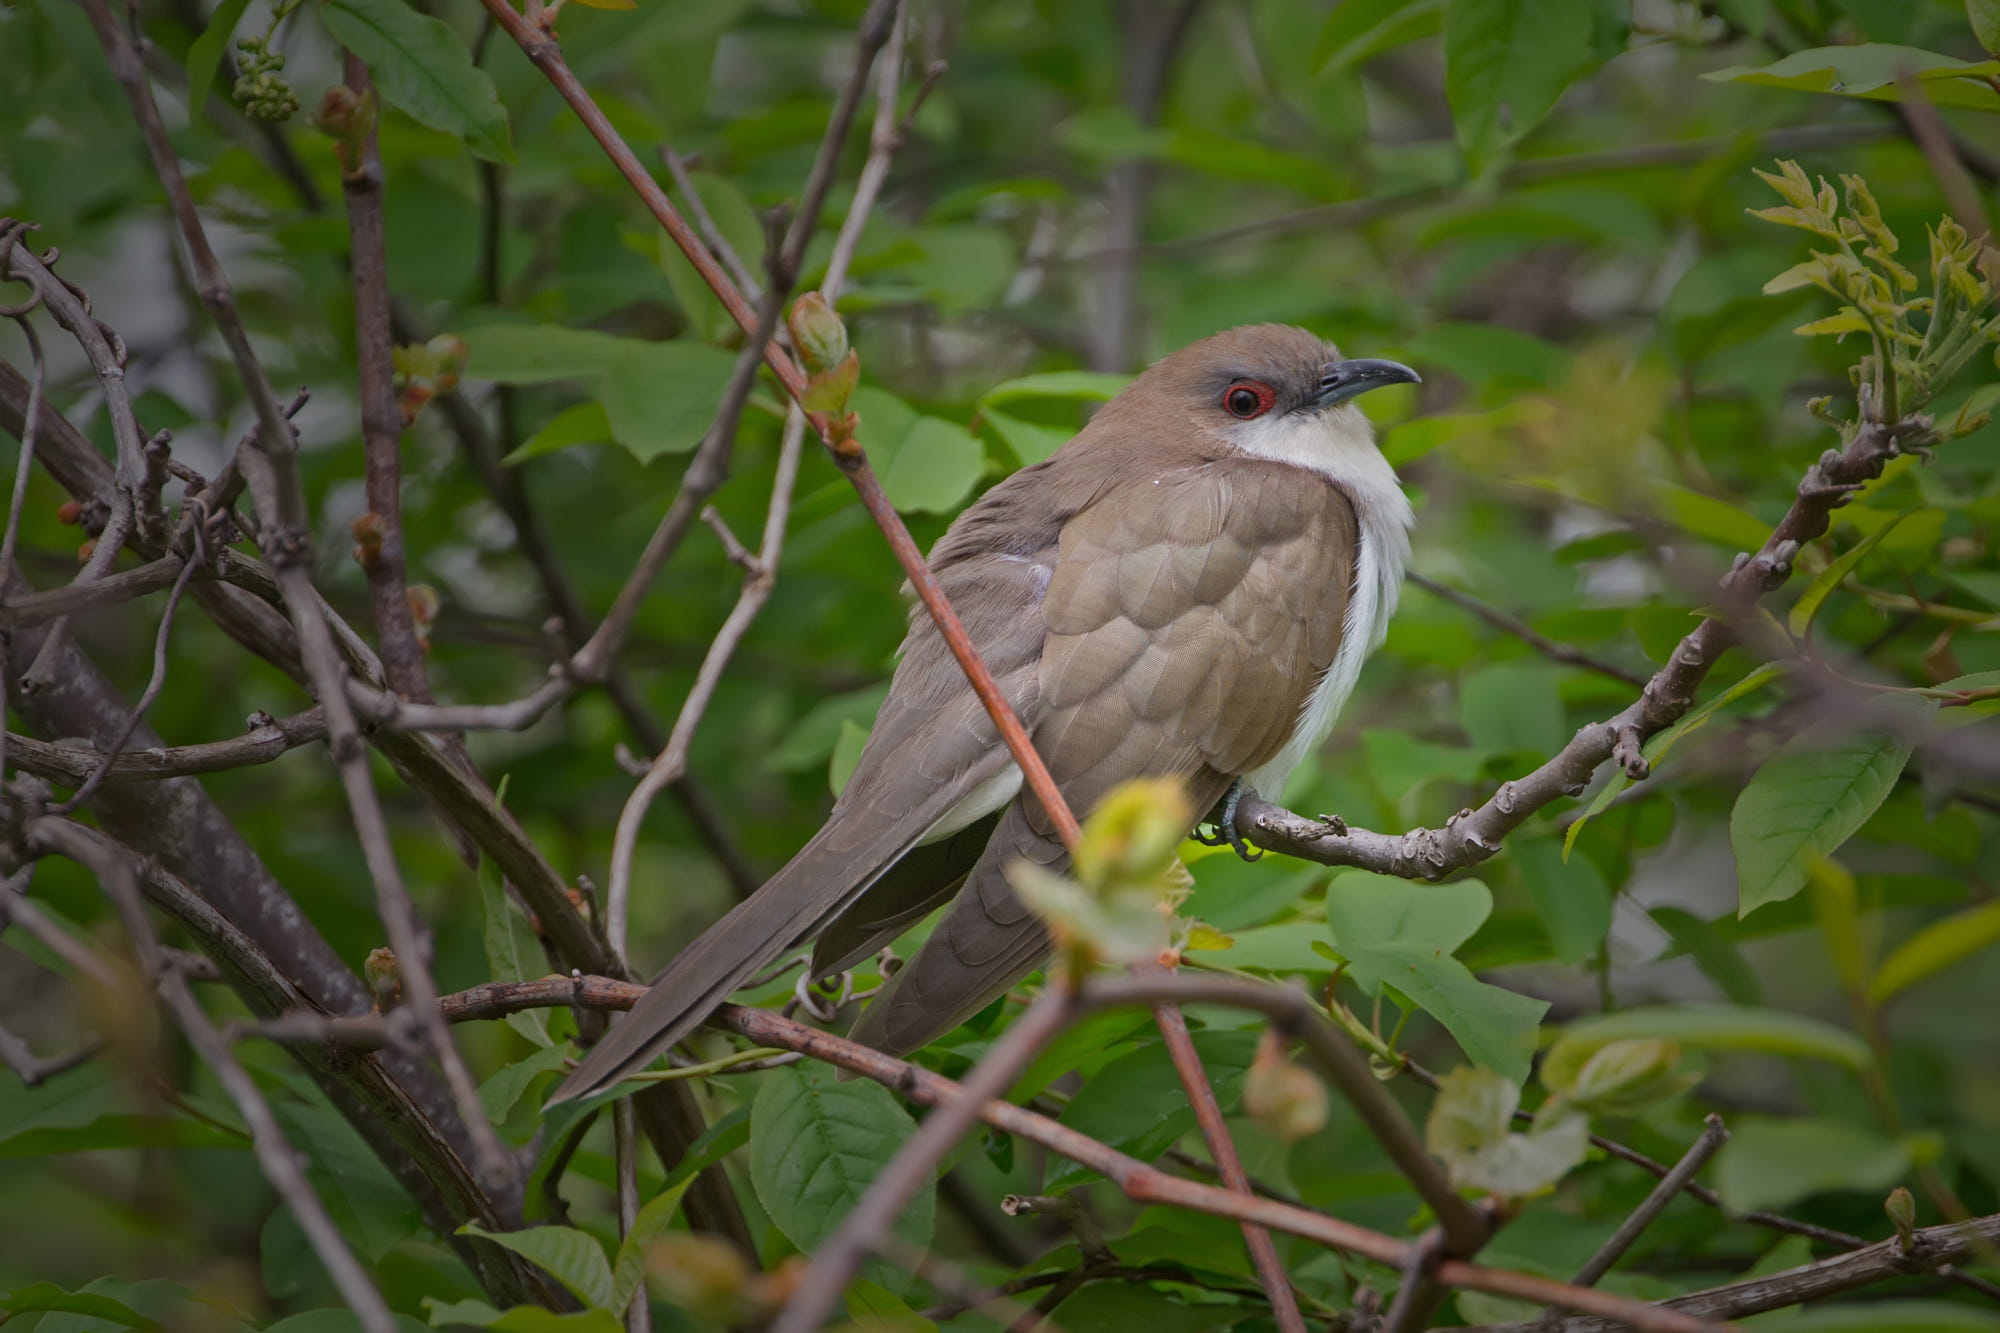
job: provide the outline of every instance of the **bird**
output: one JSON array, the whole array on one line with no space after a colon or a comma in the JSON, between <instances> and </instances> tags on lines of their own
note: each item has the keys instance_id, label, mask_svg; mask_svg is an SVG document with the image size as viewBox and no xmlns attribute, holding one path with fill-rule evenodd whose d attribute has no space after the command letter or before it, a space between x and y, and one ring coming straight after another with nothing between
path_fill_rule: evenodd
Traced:
<instances>
[{"instance_id":1,"label":"bird","mask_svg":"<svg viewBox=\"0 0 2000 1333\"><path fill-rule=\"evenodd\" d=\"M927 562L1069 805L1082 813L1128 778L1177 777L1200 812L1245 789L1279 794L1294 767L1325 738L1394 611L1410 549L1413 510L1354 398L1374 388L1421 379L1399 361L1343 357L1333 344L1299 327L1262 323L1223 330L1170 354L1143 371L1055 453L993 485L946 529ZM555 1091L550 1106L608 1090L682 1038L777 956L812 939L814 977L848 968L951 900L935 932L862 1011L849 1036L893 1055L907 1054L963 1021L1034 969L1051 949L1046 929L1006 883L1008 867L1021 859L1058 871L1068 864L1063 845L928 615L915 605L889 690L859 760L823 826L786 865L679 954Z\"/></svg>"}]
</instances>

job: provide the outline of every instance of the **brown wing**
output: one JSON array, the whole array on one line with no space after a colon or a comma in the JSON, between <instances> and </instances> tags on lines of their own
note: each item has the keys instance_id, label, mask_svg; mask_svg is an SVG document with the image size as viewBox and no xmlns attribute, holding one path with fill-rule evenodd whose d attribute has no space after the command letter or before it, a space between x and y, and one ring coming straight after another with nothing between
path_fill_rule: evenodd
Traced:
<instances>
[{"instance_id":1,"label":"brown wing","mask_svg":"<svg viewBox=\"0 0 2000 1333\"><path fill-rule=\"evenodd\" d=\"M1316 474L1284 464L1231 457L1121 484L1063 527L1056 566L1041 608L1047 629L1033 737L1067 801L1083 815L1116 784L1141 775L1182 777L1197 809L1207 810L1233 779L1271 759L1291 735L1314 685L1335 657L1350 592L1358 537L1347 496ZM1035 966L1048 949L1044 930L1004 883L1004 868L1019 856L1057 867L1066 859L1043 811L1025 791L1010 809L938 930L857 1023L854 1036L884 1050L907 1051L954 1025Z\"/></svg>"},{"instance_id":2,"label":"brown wing","mask_svg":"<svg viewBox=\"0 0 2000 1333\"><path fill-rule=\"evenodd\" d=\"M903 656L860 761L823 827L787 865L678 954L626 1017L617 1021L552 1097L551 1104L595 1093L636 1071L698 1024L737 987L787 949L812 935L884 876L958 801L1012 763L985 712L927 617L914 620ZM1007 699L1025 719L1037 715L1038 663L1043 637L1037 606L1048 575L1047 563L985 554L959 560L939 576ZM963 876L970 856L951 875Z\"/></svg>"}]
</instances>

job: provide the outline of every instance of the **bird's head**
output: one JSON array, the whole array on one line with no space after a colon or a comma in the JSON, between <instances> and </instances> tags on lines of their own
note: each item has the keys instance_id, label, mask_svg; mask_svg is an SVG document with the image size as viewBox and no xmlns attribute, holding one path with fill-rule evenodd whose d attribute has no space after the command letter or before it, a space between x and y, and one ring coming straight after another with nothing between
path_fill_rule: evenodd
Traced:
<instances>
[{"instance_id":1,"label":"bird's head","mask_svg":"<svg viewBox=\"0 0 2000 1333\"><path fill-rule=\"evenodd\" d=\"M1171 399L1177 409L1204 431L1245 453L1315 466L1352 449L1373 450L1372 430L1352 400L1369 390L1391 384L1421 382L1417 372L1395 361L1344 357L1333 344L1299 327L1269 324L1233 328L1198 341L1163 359L1142 376L1140 384Z\"/></svg>"}]
</instances>

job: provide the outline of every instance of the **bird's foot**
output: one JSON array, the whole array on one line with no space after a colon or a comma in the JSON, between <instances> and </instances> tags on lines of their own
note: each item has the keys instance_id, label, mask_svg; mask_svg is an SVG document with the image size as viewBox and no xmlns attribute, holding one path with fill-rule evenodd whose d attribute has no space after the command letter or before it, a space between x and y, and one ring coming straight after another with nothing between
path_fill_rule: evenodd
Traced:
<instances>
[{"instance_id":1,"label":"bird's foot","mask_svg":"<svg viewBox=\"0 0 2000 1333\"><path fill-rule=\"evenodd\" d=\"M1239 777L1232 784L1204 824L1210 827L1210 831L1204 831L1203 825L1198 825L1190 836L1204 845L1213 846L1227 845L1245 862L1260 860L1264 854L1261 850L1253 850L1238 832L1235 821L1238 808L1245 794L1254 794Z\"/></svg>"}]
</instances>

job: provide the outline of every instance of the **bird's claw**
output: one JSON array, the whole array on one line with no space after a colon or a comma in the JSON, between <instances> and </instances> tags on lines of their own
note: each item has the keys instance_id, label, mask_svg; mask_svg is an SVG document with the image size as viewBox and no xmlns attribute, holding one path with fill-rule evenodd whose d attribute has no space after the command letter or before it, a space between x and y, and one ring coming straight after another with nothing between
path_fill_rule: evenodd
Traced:
<instances>
[{"instance_id":1,"label":"bird's claw","mask_svg":"<svg viewBox=\"0 0 2000 1333\"><path fill-rule=\"evenodd\" d=\"M1203 822L1213 830L1205 833L1201 824L1189 835L1196 841L1208 846L1229 846L1243 861L1252 862L1263 858L1264 852L1250 847L1237 830L1235 817L1242 798L1248 789L1240 778L1232 783L1208 821Z\"/></svg>"}]
</instances>

